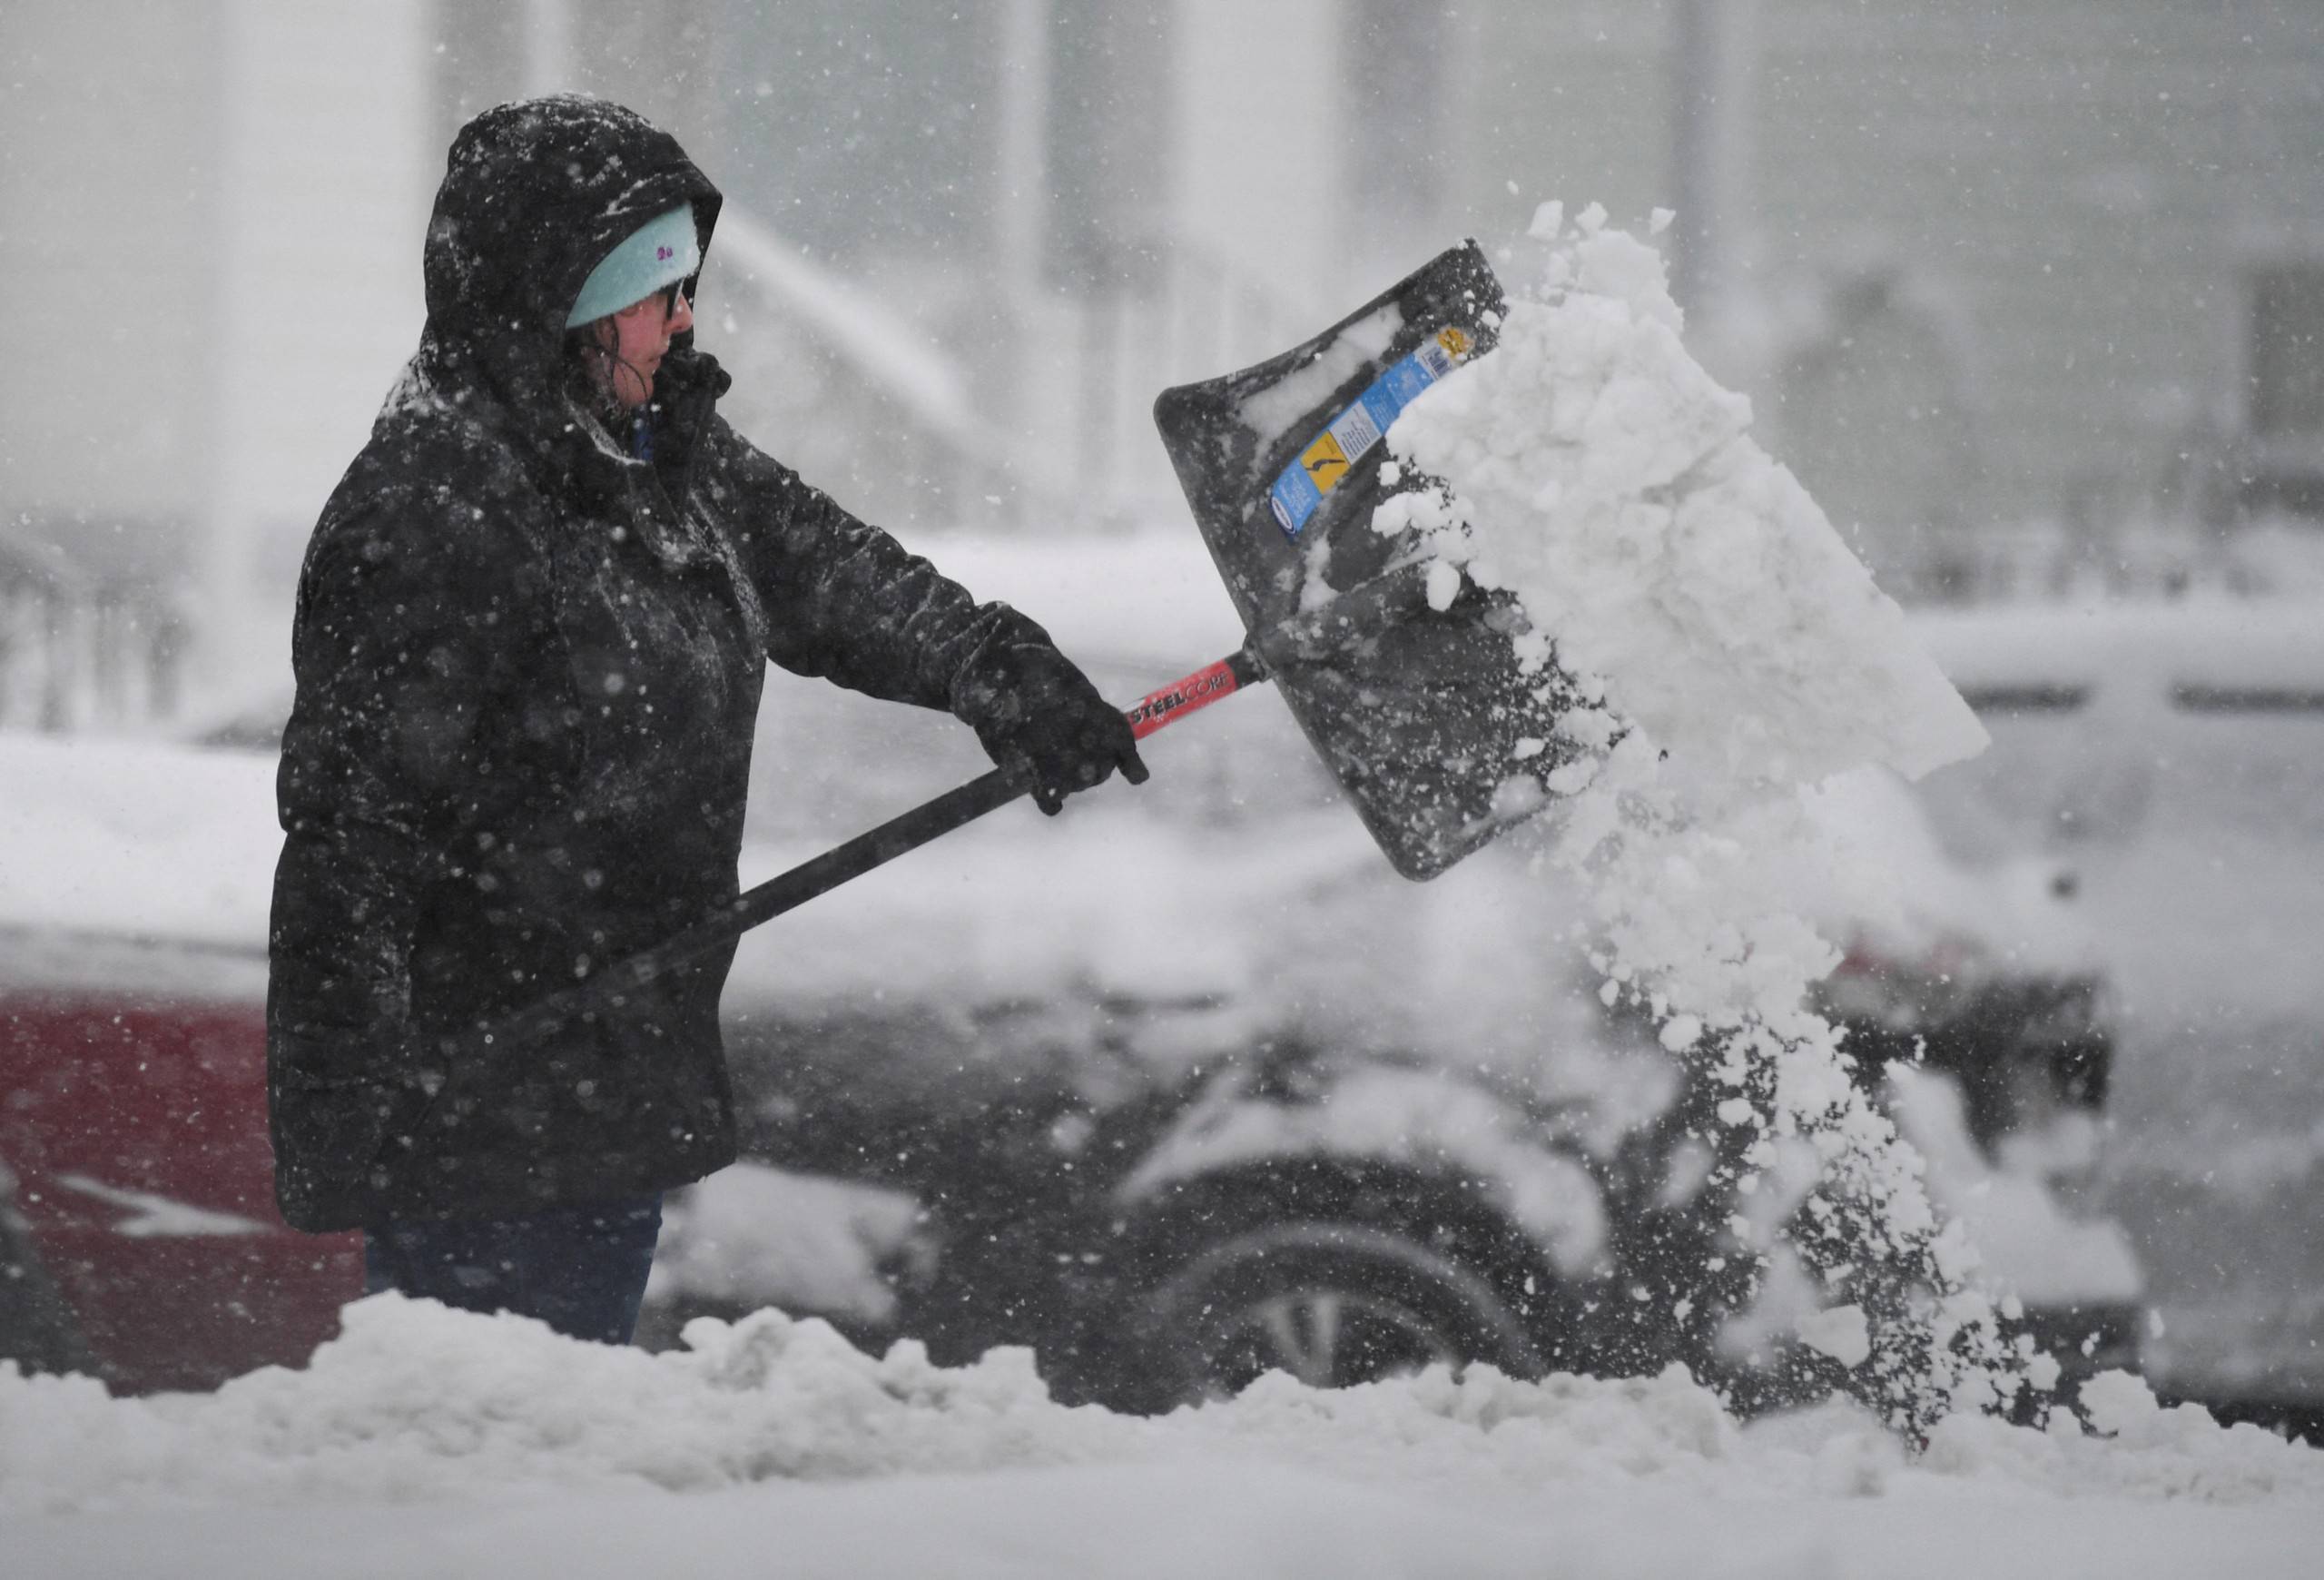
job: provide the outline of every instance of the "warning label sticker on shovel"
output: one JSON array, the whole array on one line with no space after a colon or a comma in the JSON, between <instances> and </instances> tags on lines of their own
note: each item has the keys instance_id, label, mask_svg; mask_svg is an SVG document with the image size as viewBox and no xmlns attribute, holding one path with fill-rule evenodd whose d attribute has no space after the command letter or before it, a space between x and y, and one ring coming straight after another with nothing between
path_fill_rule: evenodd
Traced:
<instances>
[{"instance_id":1,"label":"warning label sticker on shovel","mask_svg":"<svg viewBox=\"0 0 2324 1580\"><path fill-rule=\"evenodd\" d=\"M1374 448L1405 406L1468 356L1472 345L1468 334L1457 328L1447 326L1409 355L1391 365L1281 473L1270 490L1270 504L1280 527L1295 541L1320 505L1324 496L1339 484L1368 451Z\"/></svg>"}]
</instances>

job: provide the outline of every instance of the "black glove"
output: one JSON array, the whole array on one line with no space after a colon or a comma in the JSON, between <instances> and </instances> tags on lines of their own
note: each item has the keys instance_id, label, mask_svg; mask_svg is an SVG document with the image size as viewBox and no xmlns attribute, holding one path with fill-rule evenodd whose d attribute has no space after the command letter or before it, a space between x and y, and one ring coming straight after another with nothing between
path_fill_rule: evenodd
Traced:
<instances>
[{"instance_id":1,"label":"black glove","mask_svg":"<svg viewBox=\"0 0 2324 1580\"><path fill-rule=\"evenodd\" d=\"M1137 753L1134 734L1125 716L1104 698L1079 668L1045 640L1021 638L989 657L967 687L962 711L996 765L1029 775L1035 801L1045 814L1056 815L1068 795L1099 785L1118 767L1130 784L1143 784L1149 775Z\"/></svg>"}]
</instances>

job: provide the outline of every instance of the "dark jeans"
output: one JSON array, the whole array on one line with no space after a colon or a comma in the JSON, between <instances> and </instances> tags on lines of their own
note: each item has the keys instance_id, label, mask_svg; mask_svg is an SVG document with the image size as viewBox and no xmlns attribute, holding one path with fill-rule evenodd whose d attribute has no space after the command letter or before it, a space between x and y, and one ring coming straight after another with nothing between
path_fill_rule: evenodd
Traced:
<instances>
[{"instance_id":1,"label":"dark jeans","mask_svg":"<svg viewBox=\"0 0 2324 1580\"><path fill-rule=\"evenodd\" d=\"M511 1218L397 1222L365 1232L367 1294L392 1290L476 1312L507 1311L537 1318L567 1336L610 1344L627 1344L635 1330L661 1223L661 1197L557 1208Z\"/></svg>"}]
</instances>

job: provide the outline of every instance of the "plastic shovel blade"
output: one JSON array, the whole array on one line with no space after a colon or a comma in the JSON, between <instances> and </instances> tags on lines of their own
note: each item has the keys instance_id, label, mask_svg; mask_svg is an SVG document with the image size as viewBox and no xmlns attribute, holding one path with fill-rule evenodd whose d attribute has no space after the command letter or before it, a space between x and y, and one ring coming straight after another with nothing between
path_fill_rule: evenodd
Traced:
<instances>
[{"instance_id":1,"label":"plastic shovel blade","mask_svg":"<svg viewBox=\"0 0 2324 1580\"><path fill-rule=\"evenodd\" d=\"M1557 715L1573 702L1571 687L1556 670L1521 674L1508 635L1516 611L1468 587L1443 609L1431 607L1413 535L1374 530L1376 507L1415 480L1383 483L1384 433L1407 403L1494 344L1504 297L1481 251L1472 242L1443 253L1371 302L1301 346L1245 370L1164 391L1155 419L1201 532L1238 612L1299 723L1397 872L1416 881L1433 877L1542 805L1547 775L1571 755L1553 733ZM1335 641L1288 646L1269 637L1341 602L1362 610Z\"/></svg>"}]
</instances>

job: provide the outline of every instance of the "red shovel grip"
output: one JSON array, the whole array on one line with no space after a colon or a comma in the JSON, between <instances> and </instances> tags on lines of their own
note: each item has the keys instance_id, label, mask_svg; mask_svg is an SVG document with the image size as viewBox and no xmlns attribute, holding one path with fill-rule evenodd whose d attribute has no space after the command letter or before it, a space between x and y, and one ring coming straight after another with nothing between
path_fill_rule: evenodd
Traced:
<instances>
[{"instance_id":1,"label":"red shovel grip","mask_svg":"<svg viewBox=\"0 0 2324 1580\"><path fill-rule=\"evenodd\" d=\"M1264 670L1246 651L1239 651L1150 693L1125 713L1136 739L1144 739L1177 719L1265 678Z\"/></svg>"}]
</instances>

